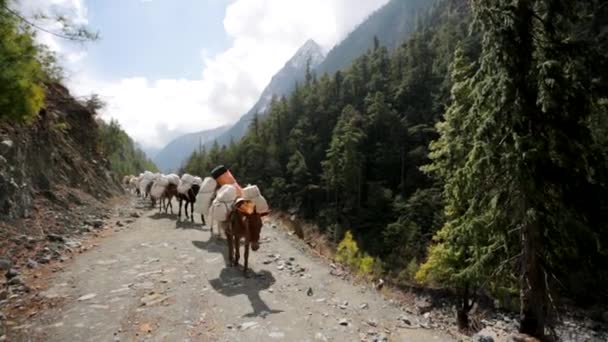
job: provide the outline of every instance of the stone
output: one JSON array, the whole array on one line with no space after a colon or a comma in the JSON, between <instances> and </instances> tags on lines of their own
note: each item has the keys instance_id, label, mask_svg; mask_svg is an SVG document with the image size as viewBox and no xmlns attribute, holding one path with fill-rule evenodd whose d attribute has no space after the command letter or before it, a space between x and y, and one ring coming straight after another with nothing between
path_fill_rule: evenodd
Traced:
<instances>
[{"instance_id":1,"label":"stone","mask_svg":"<svg viewBox=\"0 0 608 342\"><path fill-rule=\"evenodd\" d=\"M0 289L0 301L6 300L8 297L8 291L6 289L2 289L1 291Z\"/></svg>"},{"instance_id":2,"label":"stone","mask_svg":"<svg viewBox=\"0 0 608 342\"><path fill-rule=\"evenodd\" d=\"M37 261L42 264L49 264L52 259L53 258L49 255L46 255L39 257Z\"/></svg>"},{"instance_id":3,"label":"stone","mask_svg":"<svg viewBox=\"0 0 608 342\"><path fill-rule=\"evenodd\" d=\"M7 279L11 279L16 277L20 274L19 273L16 269L12 268L10 268L6 273L5 275Z\"/></svg>"},{"instance_id":4,"label":"stone","mask_svg":"<svg viewBox=\"0 0 608 342\"><path fill-rule=\"evenodd\" d=\"M339 325L344 326L348 326L348 322L346 318L343 318L339 320Z\"/></svg>"},{"instance_id":5,"label":"stone","mask_svg":"<svg viewBox=\"0 0 608 342\"><path fill-rule=\"evenodd\" d=\"M10 270L12 266L12 262L10 259L6 258L0 258L0 270L5 271L6 271Z\"/></svg>"},{"instance_id":6,"label":"stone","mask_svg":"<svg viewBox=\"0 0 608 342\"><path fill-rule=\"evenodd\" d=\"M485 335L480 332L472 337L471 340L473 342L494 342L494 340L491 336Z\"/></svg>"},{"instance_id":7,"label":"stone","mask_svg":"<svg viewBox=\"0 0 608 342\"><path fill-rule=\"evenodd\" d=\"M102 228L104 223L103 220L99 219L97 219L92 222L92 226L96 229L98 229Z\"/></svg>"},{"instance_id":8,"label":"stone","mask_svg":"<svg viewBox=\"0 0 608 342\"><path fill-rule=\"evenodd\" d=\"M325 342L329 340L321 333L319 331L315 336L315 340L319 341L323 341Z\"/></svg>"},{"instance_id":9,"label":"stone","mask_svg":"<svg viewBox=\"0 0 608 342\"><path fill-rule=\"evenodd\" d=\"M23 281L18 277L14 277L8 281L8 285L10 286L14 286L23 285Z\"/></svg>"},{"instance_id":10,"label":"stone","mask_svg":"<svg viewBox=\"0 0 608 342\"><path fill-rule=\"evenodd\" d=\"M90 294L84 295L78 298L78 301L85 301L93 298L97 296L96 294L92 293Z\"/></svg>"},{"instance_id":11,"label":"stone","mask_svg":"<svg viewBox=\"0 0 608 342\"><path fill-rule=\"evenodd\" d=\"M49 233L48 235L47 233L47 239L52 242L56 242L65 243L65 239L63 236L56 234Z\"/></svg>"},{"instance_id":12,"label":"stone","mask_svg":"<svg viewBox=\"0 0 608 342\"><path fill-rule=\"evenodd\" d=\"M386 334L380 333L382 334L379 334L377 338L376 337L375 341L380 342L387 342L388 340L388 338Z\"/></svg>"},{"instance_id":13,"label":"stone","mask_svg":"<svg viewBox=\"0 0 608 342\"><path fill-rule=\"evenodd\" d=\"M397 319L400 321L406 324L407 325L411 325L411 321L406 317L405 316L401 316Z\"/></svg>"},{"instance_id":14,"label":"stone","mask_svg":"<svg viewBox=\"0 0 608 342\"><path fill-rule=\"evenodd\" d=\"M258 324L257 322L251 321L249 322L247 322L243 323L239 326L240 330L246 330L257 326Z\"/></svg>"},{"instance_id":15,"label":"stone","mask_svg":"<svg viewBox=\"0 0 608 342\"><path fill-rule=\"evenodd\" d=\"M370 306L366 303L364 303L359 306L359 308L362 310L370 308L368 307Z\"/></svg>"},{"instance_id":16,"label":"stone","mask_svg":"<svg viewBox=\"0 0 608 342\"><path fill-rule=\"evenodd\" d=\"M35 261L31 259L29 259L26 264L28 268L34 268L38 267L38 263Z\"/></svg>"},{"instance_id":17,"label":"stone","mask_svg":"<svg viewBox=\"0 0 608 342\"><path fill-rule=\"evenodd\" d=\"M284 336L286 335L282 332L271 332L269 335L270 338L279 339L286 337Z\"/></svg>"},{"instance_id":18,"label":"stone","mask_svg":"<svg viewBox=\"0 0 608 342\"><path fill-rule=\"evenodd\" d=\"M307 292L307 296L313 296L313 291L311 287L310 286Z\"/></svg>"},{"instance_id":19,"label":"stone","mask_svg":"<svg viewBox=\"0 0 608 342\"><path fill-rule=\"evenodd\" d=\"M368 319L367 322L367 324L373 327L377 327L378 323L375 319Z\"/></svg>"},{"instance_id":20,"label":"stone","mask_svg":"<svg viewBox=\"0 0 608 342\"><path fill-rule=\"evenodd\" d=\"M8 139L4 140L0 143L0 153L4 153L3 154L9 151L14 145L13 141Z\"/></svg>"}]
</instances>

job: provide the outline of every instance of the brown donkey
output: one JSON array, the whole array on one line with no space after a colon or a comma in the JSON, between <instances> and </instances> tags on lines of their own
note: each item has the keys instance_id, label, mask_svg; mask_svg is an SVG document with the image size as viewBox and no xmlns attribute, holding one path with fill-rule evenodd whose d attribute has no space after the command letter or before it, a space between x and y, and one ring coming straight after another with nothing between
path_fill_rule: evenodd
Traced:
<instances>
[{"instance_id":1,"label":"brown donkey","mask_svg":"<svg viewBox=\"0 0 608 342\"><path fill-rule=\"evenodd\" d=\"M253 251L257 251L259 247L260 232L263 225L261 217L268 215L257 213L255 208L250 201L242 201L236 203L236 208L231 212L228 223L225 229L228 245L228 259L230 265L238 266L240 255L240 240L244 239L244 273L247 278L249 250L250 244ZM252 210L246 210L245 207L252 207Z\"/></svg>"}]
</instances>

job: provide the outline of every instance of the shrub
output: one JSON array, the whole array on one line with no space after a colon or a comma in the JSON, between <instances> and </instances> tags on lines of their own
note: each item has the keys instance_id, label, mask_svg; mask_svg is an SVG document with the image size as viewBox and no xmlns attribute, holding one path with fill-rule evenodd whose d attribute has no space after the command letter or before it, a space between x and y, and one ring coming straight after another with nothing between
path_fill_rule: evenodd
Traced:
<instances>
[{"instance_id":1,"label":"shrub","mask_svg":"<svg viewBox=\"0 0 608 342\"><path fill-rule=\"evenodd\" d=\"M336 256L336 261L341 263L347 266L357 273L360 276L369 276L382 274L383 270L382 262L377 258L375 258L366 253L361 252L356 241L354 240L351 232L347 231L343 239L338 246Z\"/></svg>"}]
</instances>

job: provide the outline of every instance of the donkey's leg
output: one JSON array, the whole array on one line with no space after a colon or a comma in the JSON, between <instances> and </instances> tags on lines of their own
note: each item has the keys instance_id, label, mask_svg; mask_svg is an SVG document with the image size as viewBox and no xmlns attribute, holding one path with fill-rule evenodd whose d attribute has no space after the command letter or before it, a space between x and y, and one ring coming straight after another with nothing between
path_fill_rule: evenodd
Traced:
<instances>
[{"instance_id":1,"label":"donkey's leg","mask_svg":"<svg viewBox=\"0 0 608 342\"><path fill-rule=\"evenodd\" d=\"M165 213L167 213L168 209L171 208L171 215L173 215L172 204L172 199L173 197L172 196L167 198L167 203L165 207Z\"/></svg>"},{"instance_id":2,"label":"donkey's leg","mask_svg":"<svg viewBox=\"0 0 608 342\"><path fill-rule=\"evenodd\" d=\"M191 205L191 222L194 223L194 214L193 209L194 201L190 203Z\"/></svg>"},{"instance_id":3,"label":"donkey's leg","mask_svg":"<svg viewBox=\"0 0 608 342\"><path fill-rule=\"evenodd\" d=\"M182 203L182 199L180 196L178 199L178 208L179 206L178 215L178 219L181 219L181 213Z\"/></svg>"},{"instance_id":4,"label":"donkey's leg","mask_svg":"<svg viewBox=\"0 0 608 342\"><path fill-rule=\"evenodd\" d=\"M231 234L227 233L226 232L226 236L228 247L228 266L233 266L234 262L234 254L233 237Z\"/></svg>"},{"instance_id":5,"label":"donkey's leg","mask_svg":"<svg viewBox=\"0 0 608 342\"><path fill-rule=\"evenodd\" d=\"M244 249L245 249L244 254L244 272L246 278L248 275L247 270L248 272L248 261L250 244L248 238L245 242Z\"/></svg>"},{"instance_id":6,"label":"donkey's leg","mask_svg":"<svg viewBox=\"0 0 608 342\"><path fill-rule=\"evenodd\" d=\"M237 266L238 266L240 259L240 236L239 238L236 234L235 236L234 234L233 239L235 251L235 256L234 265Z\"/></svg>"}]
</instances>

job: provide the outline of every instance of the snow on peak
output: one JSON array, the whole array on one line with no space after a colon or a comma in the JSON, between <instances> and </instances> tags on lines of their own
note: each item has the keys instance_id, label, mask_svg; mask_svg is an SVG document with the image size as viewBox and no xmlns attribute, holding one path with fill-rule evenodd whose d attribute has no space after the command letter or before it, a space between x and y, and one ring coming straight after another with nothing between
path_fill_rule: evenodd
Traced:
<instances>
[{"instance_id":1,"label":"snow on peak","mask_svg":"<svg viewBox=\"0 0 608 342\"><path fill-rule=\"evenodd\" d=\"M317 44L313 39L309 39L304 45L300 47L293 57L288 61L287 65L291 66L297 69L303 68L310 58L311 64L311 68L315 69L314 68L322 62L325 57L324 51L321 46Z\"/></svg>"}]
</instances>

